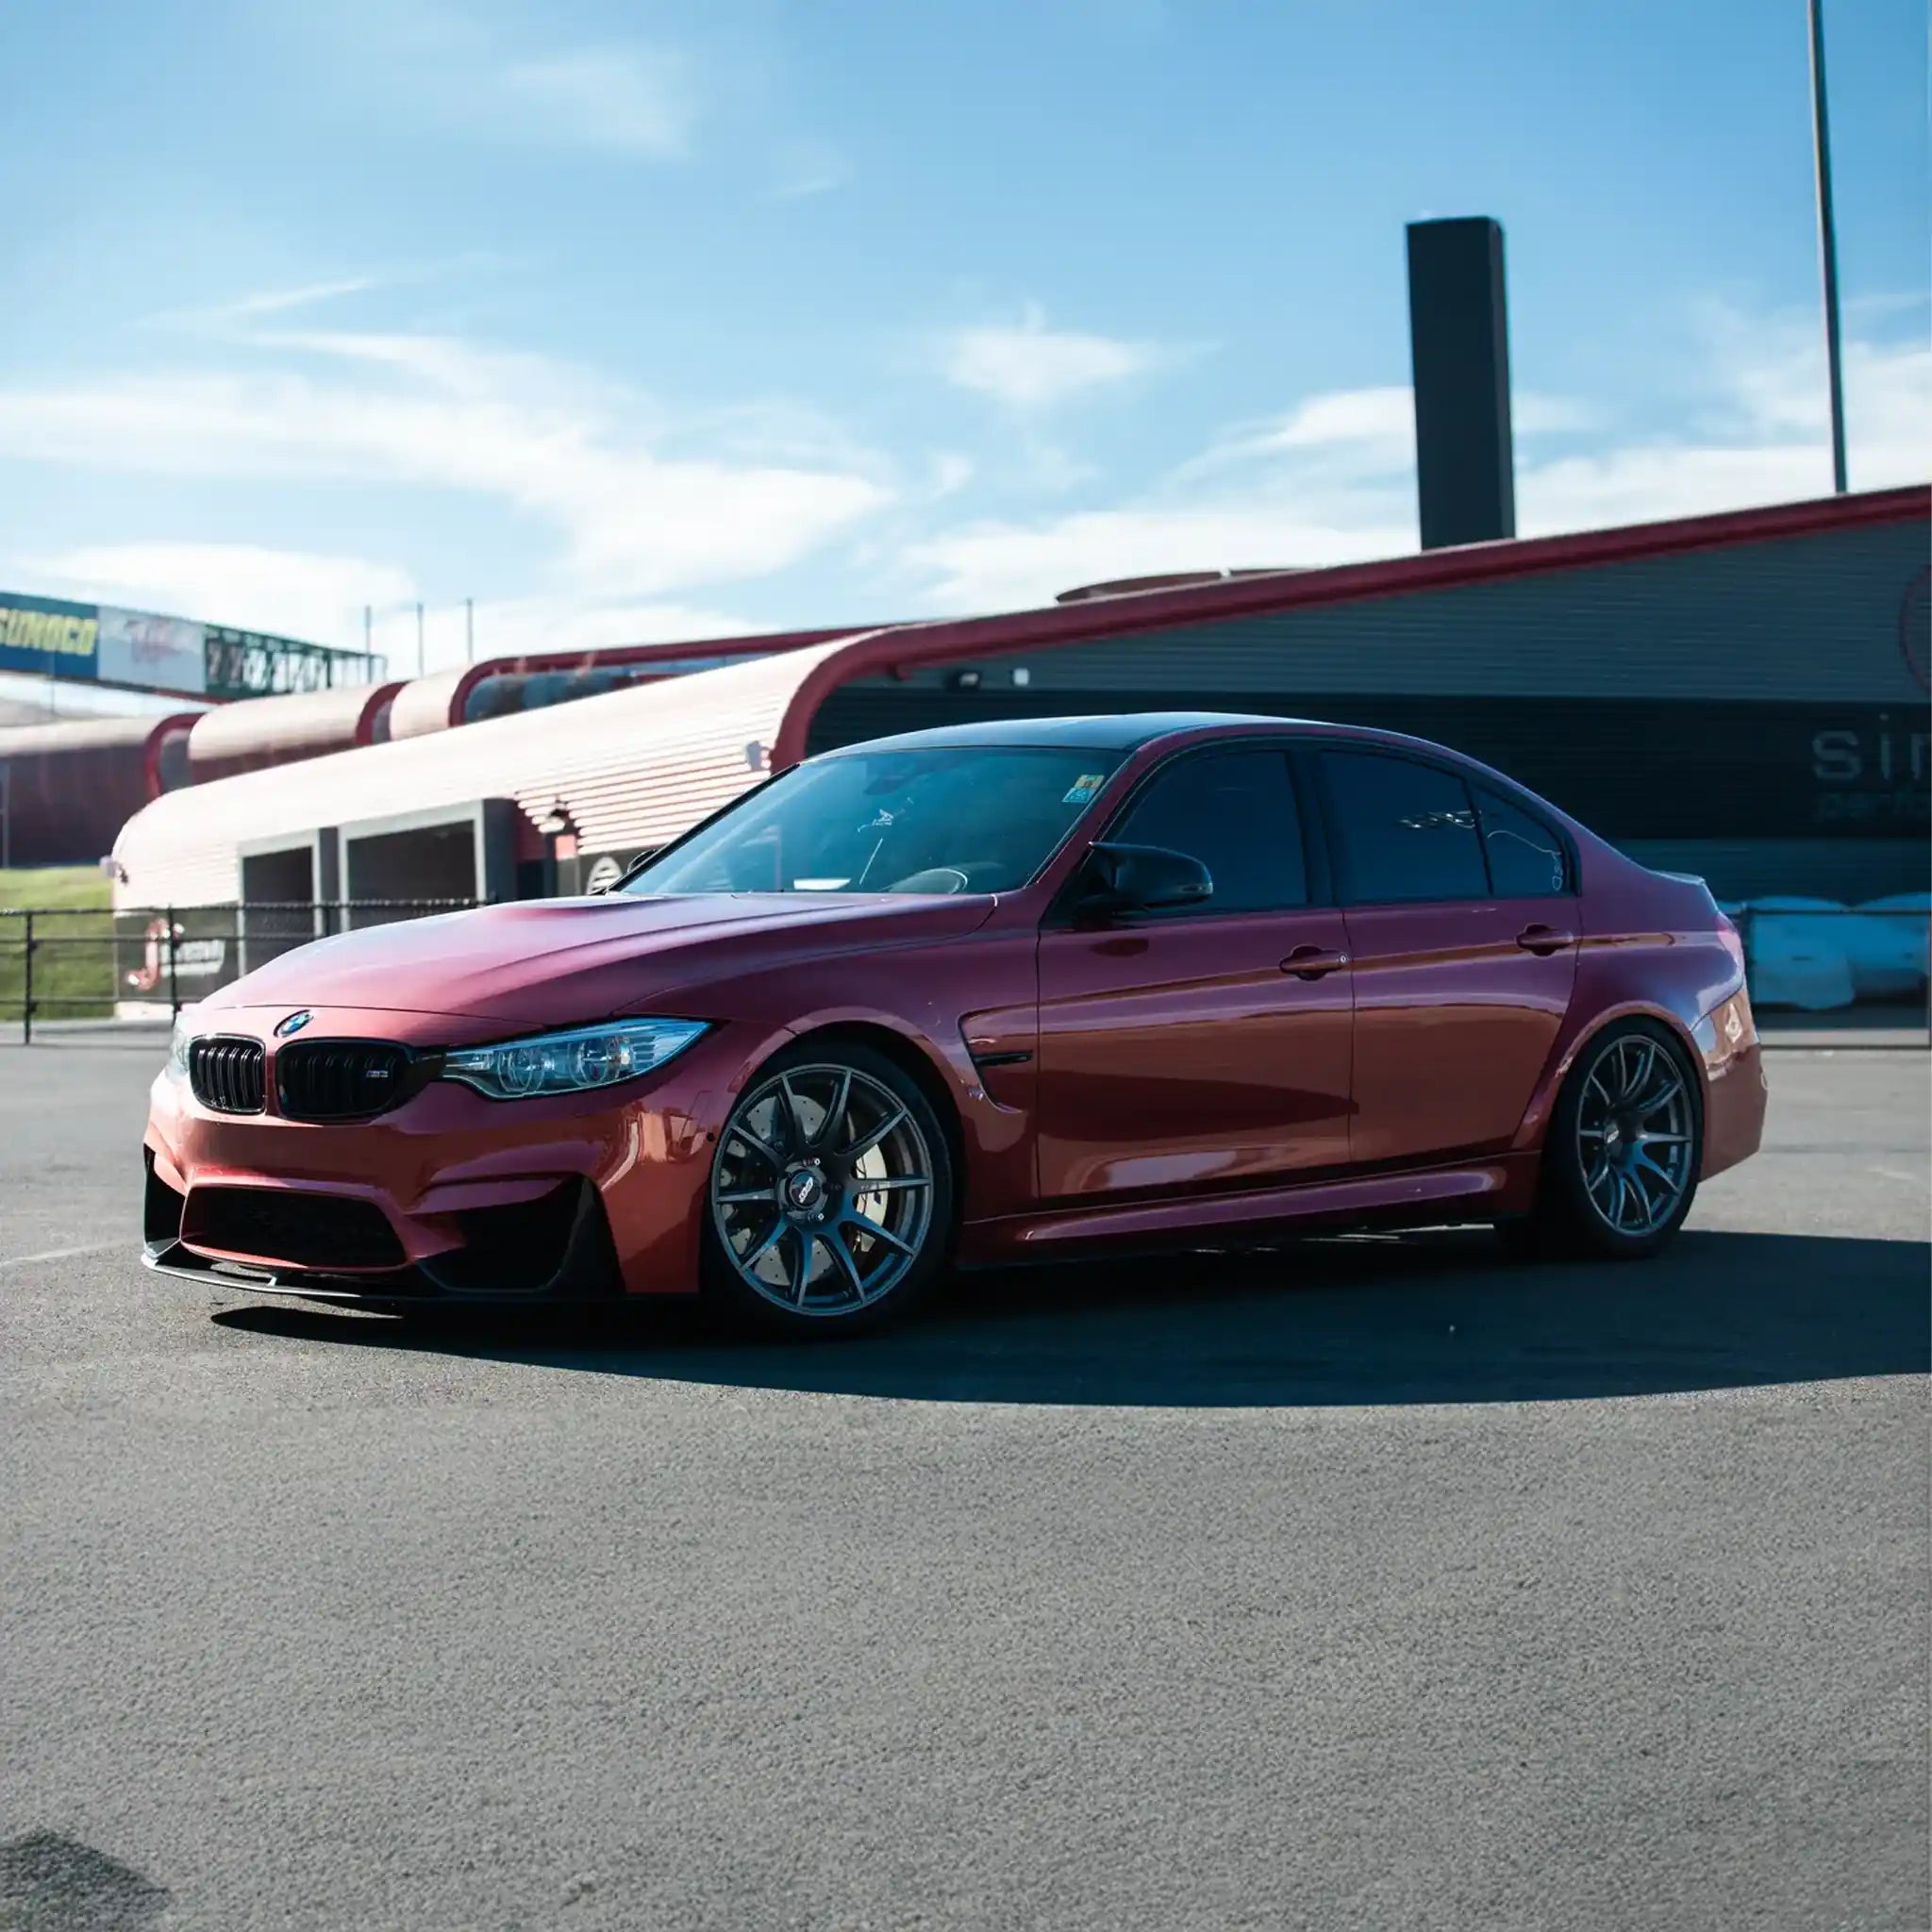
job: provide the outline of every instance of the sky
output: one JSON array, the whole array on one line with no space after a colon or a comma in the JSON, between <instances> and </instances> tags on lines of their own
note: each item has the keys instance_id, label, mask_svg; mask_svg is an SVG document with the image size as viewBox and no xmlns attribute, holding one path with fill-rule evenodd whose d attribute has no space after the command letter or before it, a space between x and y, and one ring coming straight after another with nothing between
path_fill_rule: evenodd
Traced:
<instances>
[{"instance_id":1,"label":"sky","mask_svg":"<svg viewBox=\"0 0 1932 1932\"><path fill-rule=\"evenodd\" d=\"M1105 576L1203 567L1312 566L1416 548L1403 225L1428 216L1491 214L1506 230L1521 532L1602 526L1829 491L1804 0L17 0L0 11L0 60L13 80L0 135L8 219L0 229L0 586L125 604L359 648L366 606L393 670L414 671L420 599L430 669L461 661L469 598L478 655L1011 609ZM1926 49L1924 0L1825 0L1853 488L1922 480L1932 471Z\"/></svg>"}]
</instances>

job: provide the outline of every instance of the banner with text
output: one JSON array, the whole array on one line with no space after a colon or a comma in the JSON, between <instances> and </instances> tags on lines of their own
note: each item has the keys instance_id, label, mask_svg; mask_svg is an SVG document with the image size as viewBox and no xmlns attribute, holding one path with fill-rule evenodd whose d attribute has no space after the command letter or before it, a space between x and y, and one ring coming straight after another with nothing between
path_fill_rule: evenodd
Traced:
<instances>
[{"instance_id":1,"label":"banner with text","mask_svg":"<svg viewBox=\"0 0 1932 1932\"><path fill-rule=\"evenodd\" d=\"M0 592L0 669L64 678L95 678L98 614L95 606Z\"/></svg>"}]
</instances>

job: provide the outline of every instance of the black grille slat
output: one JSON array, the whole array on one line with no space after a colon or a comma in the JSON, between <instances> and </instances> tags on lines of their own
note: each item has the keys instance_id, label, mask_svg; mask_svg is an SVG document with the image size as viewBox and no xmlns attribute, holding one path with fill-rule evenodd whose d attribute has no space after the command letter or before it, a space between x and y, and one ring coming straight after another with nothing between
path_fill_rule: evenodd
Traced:
<instances>
[{"instance_id":1,"label":"black grille slat","mask_svg":"<svg viewBox=\"0 0 1932 1932\"><path fill-rule=\"evenodd\" d=\"M223 1036L211 1036L192 1041L190 1049L190 1084L197 1100L211 1110L230 1114L258 1113L264 1110L264 1049L258 1041Z\"/></svg>"},{"instance_id":2,"label":"black grille slat","mask_svg":"<svg viewBox=\"0 0 1932 1932\"><path fill-rule=\"evenodd\" d=\"M279 1049L276 1058L277 1096L280 1112L293 1120L324 1122L367 1119L398 1104L411 1089L409 1076L415 1061L409 1049L396 1042L366 1041L311 1041L288 1043Z\"/></svg>"},{"instance_id":3,"label":"black grille slat","mask_svg":"<svg viewBox=\"0 0 1932 1932\"><path fill-rule=\"evenodd\" d=\"M211 1186L196 1188L189 1194L180 1235L186 1243L305 1269L380 1269L403 1266L407 1259L393 1227L378 1207L365 1200L291 1190Z\"/></svg>"}]
</instances>

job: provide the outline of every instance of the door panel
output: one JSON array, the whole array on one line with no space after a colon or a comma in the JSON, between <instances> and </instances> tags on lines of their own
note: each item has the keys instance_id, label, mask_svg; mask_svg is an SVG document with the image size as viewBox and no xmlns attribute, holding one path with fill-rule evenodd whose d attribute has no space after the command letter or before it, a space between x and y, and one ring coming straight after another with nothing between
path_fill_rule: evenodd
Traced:
<instances>
[{"instance_id":1,"label":"door panel","mask_svg":"<svg viewBox=\"0 0 1932 1932\"><path fill-rule=\"evenodd\" d=\"M1355 974L1356 1026L1352 1158L1358 1162L1424 1158L1507 1143L1520 1124L1567 1011L1575 973L1576 906L1571 897L1469 904L1351 908L1345 914ZM1538 951L1518 944L1527 933Z\"/></svg>"},{"instance_id":2,"label":"door panel","mask_svg":"<svg viewBox=\"0 0 1932 1932\"><path fill-rule=\"evenodd\" d=\"M1327 908L1189 919L1099 930L1049 930L1041 934L1040 958L1039 1159L1041 1193L1048 1200L1266 1186L1348 1159L1352 1002L1347 934L1341 913Z\"/></svg>"}]
</instances>

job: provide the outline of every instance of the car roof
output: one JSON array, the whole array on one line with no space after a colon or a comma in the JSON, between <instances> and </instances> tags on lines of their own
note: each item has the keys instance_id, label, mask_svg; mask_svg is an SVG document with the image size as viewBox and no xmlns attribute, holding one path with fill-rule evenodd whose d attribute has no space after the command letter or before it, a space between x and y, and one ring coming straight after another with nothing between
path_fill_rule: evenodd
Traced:
<instances>
[{"instance_id":1,"label":"car roof","mask_svg":"<svg viewBox=\"0 0 1932 1932\"><path fill-rule=\"evenodd\" d=\"M1165 711L977 721L903 733L845 745L822 756L887 749L964 746L1051 747L1061 746L1132 751L1161 738L1221 726L1281 725L1311 722L1257 714L1201 711Z\"/></svg>"}]
</instances>

